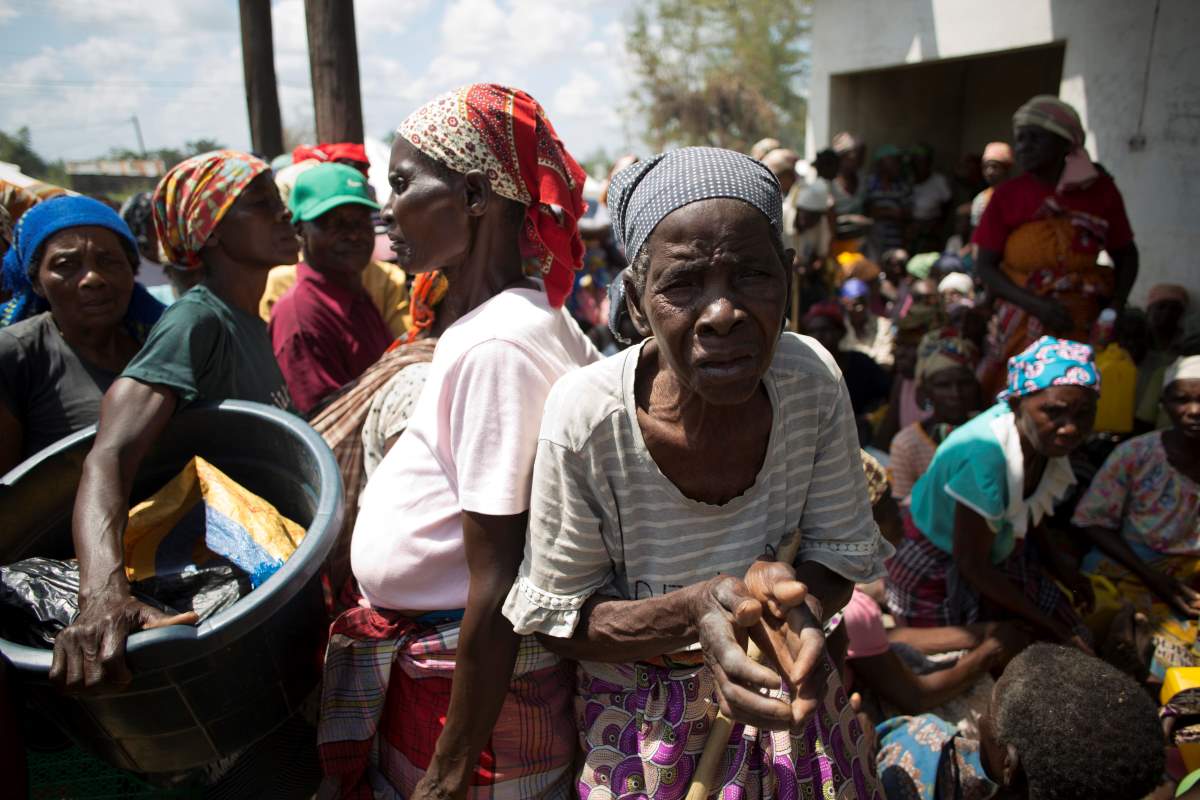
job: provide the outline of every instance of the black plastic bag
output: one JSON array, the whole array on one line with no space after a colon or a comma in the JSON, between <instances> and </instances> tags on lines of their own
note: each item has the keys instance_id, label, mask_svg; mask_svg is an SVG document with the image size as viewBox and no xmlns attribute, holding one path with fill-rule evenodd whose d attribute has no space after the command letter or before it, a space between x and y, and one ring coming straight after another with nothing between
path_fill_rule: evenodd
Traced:
<instances>
[{"instance_id":1,"label":"black plastic bag","mask_svg":"<svg viewBox=\"0 0 1200 800\"><path fill-rule=\"evenodd\" d=\"M42 648L53 647L55 636L72 621L78 612L79 571L77 561L35 557L0 568L0 636L14 642ZM131 589L139 600L170 614L195 611L202 621L229 607L251 590L249 577L232 565L220 562L175 574L161 575L132 584Z\"/></svg>"}]
</instances>

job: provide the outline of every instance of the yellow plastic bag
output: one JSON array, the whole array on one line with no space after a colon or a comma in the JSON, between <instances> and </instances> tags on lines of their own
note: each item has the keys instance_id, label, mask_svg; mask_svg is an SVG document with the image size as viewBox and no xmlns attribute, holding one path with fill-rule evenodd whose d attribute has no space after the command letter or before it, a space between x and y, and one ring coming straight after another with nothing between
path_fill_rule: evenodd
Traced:
<instances>
[{"instance_id":1,"label":"yellow plastic bag","mask_svg":"<svg viewBox=\"0 0 1200 800\"><path fill-rule=\"evenodd\" d=\"M280 513L272 504L250 492L201 457L194 457L179 474L152 496L131 509L124 539L126 575L131 582L162 574L178 573L190 565L201 565L217 557L227 560L249 574L252 586L257 587L283 564L304 538L305 529Z\"/></svg>"}]
</instances>

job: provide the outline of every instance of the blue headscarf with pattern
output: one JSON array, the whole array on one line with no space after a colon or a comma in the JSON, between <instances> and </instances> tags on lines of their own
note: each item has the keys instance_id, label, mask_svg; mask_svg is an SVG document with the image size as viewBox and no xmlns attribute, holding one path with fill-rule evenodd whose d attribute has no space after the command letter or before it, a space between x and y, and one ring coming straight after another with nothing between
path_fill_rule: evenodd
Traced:
<instances>
[{"instance_id":1,"label":"blue headscarf with pattern","mask_svg":"<svg viewBox=\"0 0 1200 800\"><path fill-rule=\"evenodd\" d=\"M1094 351L1091 346L1079 342L1047 336L1042 336L1025 350L1008 360L1008 383L1006 388L996 396L998 401L1028 395L1058 385L1076 385L1090 388L1098 393L1100 389L1100 375L1094 363Z\"/></svg>"}]
</instances>

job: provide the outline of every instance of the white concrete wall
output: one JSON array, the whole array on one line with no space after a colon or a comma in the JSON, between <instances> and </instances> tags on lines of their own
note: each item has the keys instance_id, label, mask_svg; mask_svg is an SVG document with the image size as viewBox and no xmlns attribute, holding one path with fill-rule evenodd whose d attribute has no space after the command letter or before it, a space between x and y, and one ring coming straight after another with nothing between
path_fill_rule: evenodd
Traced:
<instances>
[{"instance_id":1,"label":"white concrete wall","mask_svg":"<svg viewBox=\"0 0 1200 800\"><path fill-rule=\"evenodd\" d=\"M1088 150L1113 174L1124 196L1143 262L1132 300L1142 302L1150 285L1163 281L1179 282L1190 288L1194 305L1200 305L1200 143L1200 4L1197 0L1158 0L1159 17L1152 51L1150 41L1156 2L1145 0L815 0L807 149L809 157L830 141L830 75L1062 42L1066 42L1060 96L1078 109L1088 134ZM1129 144L1137 132L1143 97L1146 103L1141 130L1146 145L1139 149Z\"/></svg>"}]
</instances>

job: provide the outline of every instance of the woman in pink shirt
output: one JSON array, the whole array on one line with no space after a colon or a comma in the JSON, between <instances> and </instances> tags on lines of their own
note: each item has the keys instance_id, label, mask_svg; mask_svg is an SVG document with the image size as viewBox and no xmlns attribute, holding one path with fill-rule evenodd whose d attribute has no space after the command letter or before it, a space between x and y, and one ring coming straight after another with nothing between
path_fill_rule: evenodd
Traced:
<instances>
[{"instance_id":1,"label":"woman in pink shirt","mask_svg":"<svg viewBox=\"0 0 1200 800\"><path fill-rule=\"evenodd\" d=\"M519 638L500 610L523 555L534 457L544 401L557 377L600 356L562 307L584 253L577 227L585 174L563 146L540 106L525 92L479 83L440 96L411 114L398 129L388 169L393 195L382 212L399 264L410 274L440 270L450 285L437 313L456 320L440 334L426 382L406 429L373 472L362 495L351 545L351 566L364 600L334 622L326 664L319 738L327 794L344 798L400 794L412 800L475 797L570 797L576 734L571 712L572 678L567 667L530 637Z\"/></svg>"}]
</instances>

